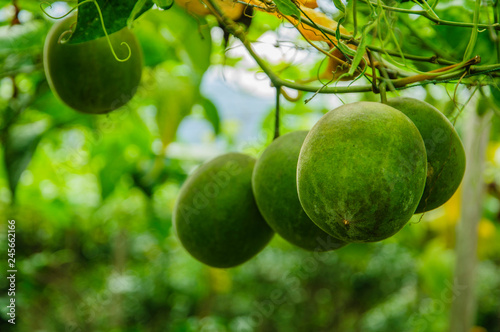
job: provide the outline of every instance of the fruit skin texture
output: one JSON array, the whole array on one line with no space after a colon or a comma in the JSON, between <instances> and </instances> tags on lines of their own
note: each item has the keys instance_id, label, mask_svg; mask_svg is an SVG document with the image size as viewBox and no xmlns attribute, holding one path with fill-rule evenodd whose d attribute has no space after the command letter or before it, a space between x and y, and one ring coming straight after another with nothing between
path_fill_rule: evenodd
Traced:
<instances>
[{"instance_id":1,"label":"fruit skin texture","mask_svg":"<svg viewBox=\"0 0 500 332\"><path fill-rule=\"evenodd\" d=\"M225 268L233 267L248 260L262 250L272 238L274 234L261 215L255 202L251 186L252 173L255 163L255 158L239 153L228 153L211 160L200 167L189 177L182 187L175 206L173 216L177 234L184 247L194 258L212 267Z\"/></svg>"},{"instance_id":2,"label":"fruit skin texture","mask_svg":"<svg viewBox=\"0 0 500 332\"><path fill-rule=\"evenodd\" d=\"M335 237L348 242L372 242L382 240L391 236L400 230L412 216L418 204L424 188L426 175L426 155L424 143L416 127L405 115L393 108L383 104L372 102L359 102L341 106L327 113L319 120L306 137L299 156L297 175L299 199L306 213L318 226Z\"/></svg>"},{"instance_id":3,"label":"fruit skin texture","mask_svg":"<svg viewBox=\"0 0 500 332\"><path fill-rule=\"evenodd\" d=\"M302 144L308 132L304 131L296 131L282 136L273 141L266 149L258 160L253 171L252 184L254 195L261 214L274 231L293 244L307 250L314 251L328 251L343 247L348 244L332 237L315 225L305 213L300 203L297 192L296 176L297 164Z\"/></svg>"},{"instance_id":4,"label":"fruit skin texture","mask_svg":"<svg viewBox=\"0 0 500 332\"><path fill-rule=\"evenodd\" d=\"M98 114L107 113L124 105L133 97L139 85L142 72L142 52L139 44L133 33L126 28L108 36L119 59L127 58L128 48L120 43L125 42L130 46L131 56L126 62L119 62L114 57L105 37L79 44L62 44L58 42L60 35L69 30L71 25L76 22L76 16L71 16L56 23L49 32L45 41L44 50L44 67L46 76L52 91L68 106L83 113Z\"/></svg>"},{"instance_id":5,"label":"fruit skin texture","mask_svg":"<svg viewBox=\"0 0 500 332\"><path fill-rule=\"evenodd\" d=\"M433 106L425 102L416 99L399 97L388 100L387 104L397 109L410 118L419 130L426 146L427 160L427 176L425 188L420 202L415 213L420 213L434 209L440 206L450 199L458 188L464 175L466 164L466 158L464 149L461 141L453 126L447 118L438 110Z\"/></svg>"}]
</instances>

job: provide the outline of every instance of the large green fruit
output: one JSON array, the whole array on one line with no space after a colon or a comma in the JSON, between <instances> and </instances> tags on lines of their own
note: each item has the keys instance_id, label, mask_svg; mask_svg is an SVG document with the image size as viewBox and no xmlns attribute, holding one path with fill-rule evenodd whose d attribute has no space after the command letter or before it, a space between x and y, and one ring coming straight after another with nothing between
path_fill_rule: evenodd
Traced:
<instances>
[{"instance_id":1,"label":"large green fruit","mask_svg":"<svg viewBox=\"0 0 500 332\"><path fill-rule=\"evenodd\" d=\"M273 141L266 149L256 163L252 179L252 185L257 205L264 218L274 231L293 244L307 250L316 251L327 251L337 249L348 244L332 237L315 225L305 213L300 203L297 192L296 176L297 164L301 147L308 132L304 131L296 131L282 136Z\"/></svg>"},{"instance_id":2,"label":"large green fruit","mask_svg":"<svg viewBox=\"0 0 500 332\"><path fill-rule=\"evenodd\" d=\"M453 126L441 112L431 105L425 102L411 98L394 98L387 101L387 104L401 111L412 120L420 132L425 144L427 156L427 178L425 188L422 197L415 213L420 213L434 209L448 201L458 188L462 180L465 171L466 161L465 152L460 139Z\"/></svg>"},{"instance_id":3,"label":"large green fruit","mask_svg":"<svg viewBox=\"0 0 500 332\"><path fill-rule=\"evenodd\" d=\"M345 105L326 113L315 125L309 133L301 149L298 163L297 178L299 199L306 213L318 226L335 237L348 242L369 242L378 241L391 236L400 230L412 216L418 204L424 188L426 175L426 155L424 143L415 125L403 114L390 106L373 102L359 102Z\"/></svg>"},{"instance_id":4,"label":"large green fruit","mask_svg":"<svg viewBox=\"0 0 500 332\"><path fill-rule=\"evenodd\" d=\"M238 153L230 153L215 158L198 168L185 182L178 197L174 211L174 222L179 239L185 248L193 257L206 264L214 267L225 268L236 266L248 260L262 250L270 240L274 233L264 220L256 205L251 186L251 180L255 159L249 156Z\"/></svg>"},{"instance_id":5,"label":"large green fruit","mask_svg":"<svg viewBox=\"0 0 500 332\"><path fill-rule=\"evenodd\" d=\"M58 22L52 27L47 36L44 47L44 66L46 76L52 91L68 106L78 111L85 113L97 114L106 113L116 109L127 103L134 95L139 85L142 71L142 53L138 41L130 30L126 28L108 36L119 59L125 59L128 55L128 48L121 43L127 43L131 50L131 56L126 62L120 62L115 59L105 37L78 44L59 43L59 38L68 38L67 34L63 35L76 21L76 17L72 16Z\"/></svg>"}]
</instances>

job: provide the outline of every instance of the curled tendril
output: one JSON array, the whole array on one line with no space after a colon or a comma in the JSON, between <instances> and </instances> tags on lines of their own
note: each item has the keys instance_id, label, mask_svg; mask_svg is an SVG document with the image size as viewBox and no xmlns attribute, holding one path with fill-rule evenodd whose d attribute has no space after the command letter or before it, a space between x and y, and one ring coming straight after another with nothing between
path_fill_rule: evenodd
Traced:
<instances>
[{"instance_id":1,"label":"curled tendril","mask_svg":"<svg viewBox=\"0 0 500 332\"><path fill-rule=\"evenodd\" d=\"M127 61L131 56L132 52L130 46L125 42L121 42L121 46L125 45L127 47L128 51L128 56L124 59L119 59L117 58L118 61L123 62Z\"/></svg>"},{"instance_id":2,"label":"curled tendril","mask_svg":"<svg viewBox=\"0 0 500 332\"><path fill-rule=\"evenodd\" d=\"M303 96L303 92L299 90L297 90L297 96L294 97L289 94L289 93L284 90L286 89L281 88L281 95L287 100L291 102L295 102L299 101L302 97Z\"/></svg>"},{"instance_id":3,"label":"curled tendril","mask_svg":"<svg viewBox=\"0 0 500 332\"><path fill-rule=\"evenodd\" d=\"M67 43L70 39L72 35L74 32L74 28L76 24L76 22L75 22L70 25L69 30L65 31L59 36L58 43L63 44ZM69 37L65 38L66 34L67 36L69 33Z\"/></svg>"},{"instance_id":4,"label":"curled tendril","mask_svg":"<svg viewBox=\"0 0 500 332\"><path fill-rule=\"evenodd\" d=\"M128 54L126 58L122 59L119 58L116 53L114 49L106 29L103 17L102 12L99 5L96 0L88 0L86 1L90 1L94 3L98 12L101 22L102 28L112 53L116 60L120 62L124 62L128 60L131 56L132 52L130 47L126 42L122 42L121 45L125 45L126 46L128 50Z\"/></svg>"},{"instance_id":5,"label":"curled tendril","mask_svg":"<svg viewBox=\"0 0 500 332\"><path fill-rule=\"evenodd\" d=\"M95 0L86 0L78 4L72 8L65 14L59 17L55 17L47 13L46 8L48 8L52 9L52 4L46 1L40 3L40 8L43 13L47 16L53 19L61 19L67 16L80 6L85 3L91 2L95 2ZM43 5L46 4L49 6L44 9L42 5Z\"/></svg>"},{"instance_id":6,"label":"curled tendril","mask_svg":"<svg viewBox=\"0 0 500 332\"><path fill-rule=\"evenodd\" d=\"M44 4L48 4L48 8L52 8L52 4L46 1L45 1L40 4L40 8L43 13L49 17L53 19L61 19L67 16L80 6L86 3L90 3L91 1L95 5L98 12L102 27L104 33L107 40L108 44L115 59L120 62L124 62L130 59L132 52L130 46L125 42L123 42L119 45L125 45L128 50L128 55L124 59L120 59L116 53L110 39L105 26L104 20L100 6L96 0L85 0L75 6L71 9L65 14L59 17L52 16L46 12L42 5ZM59 38L58 42L63 43L67 43L71 37L71 36L65 39L62 39L69 33L73 34L73 30L63 32Z\"/></svg>"},{"instance_id":7,"label":"curled tendril","mask_svg":"<svg viewBox=\"0 0 500 332\"><path fill-rule=\"evenodd\" d=\"M71 37L71 36L73 33L73 31L72 30L68 30L66 31L65 31L59 36L58 43L63 44L67 43ZM69 37L65 38L66 34L67 36L69 33Z\"/></svg>"}]
</instances>

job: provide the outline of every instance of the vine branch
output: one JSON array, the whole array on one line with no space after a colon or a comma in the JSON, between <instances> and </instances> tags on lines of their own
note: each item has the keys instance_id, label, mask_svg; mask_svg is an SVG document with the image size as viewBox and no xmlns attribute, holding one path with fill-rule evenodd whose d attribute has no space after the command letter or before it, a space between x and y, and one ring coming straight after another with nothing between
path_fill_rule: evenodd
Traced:
<instances>
[{"instance_id":1,"label":"vine branch","mask_svg":"<svg viewBox=\"0 0 500 332\"><path fill-rule=\"evenodd\" d=\"M361 0L365 3L370 4L374 6L378 6L387 10L390 11L409 14L418 15L423 17L433 22L437 25L443 25L459 27L466 28L473 28L475 27L474 23L464 22L457 22L453 21L443 20L430 14L426 11L422 10L418 10L418 11L400 8L385 5L372 2L368 0ZM492 28L495 30L500 30L500 24L496 23L491 25L489 24L482 24L477 24L477 28L483 29Z\"/></svg>"},{"instance_id":2,"label":"vine branch","mask_svg":"<svg viewBox=\"0 0 500 332\"><path fill-rule=\"evenodd\" d=\"M251 56L270 79L272 86L279 88L285 87L299 91L328 94L347 93L355 93L372 91L378 92L378 85L375 81L374 84L339 86L314 86L302 84L282 79L273 70L255 51L246 36L245 30L232 20L226 16L214 0L205 0L210 4L209 8L218 19L222 23L226 30L240 40ZM466 82L461 79L488 72L500 71L500 64L485 66L477 66L481 58L477 56L469 60L458 63L453 63L446 67L437 69L432 71L403 78L389 80L379 77L379 80L383 80L394 89L403 89L419 85L444 82L460 79L459 83L464 84L478 84L473 82ZM372 72L375 77L376 69L372 66ZM321 28L316 23L313 27ZM303 17L302 22L307 21ZM331 31L335 36L335 31ZM374 91L374 85L377 89Z\"/></svg>"},{"instance_id":3,"label":"vine branch","mask_svg":"<svg viewBox=\"0 0 500 332\"><path fill-rule=\"evenodd\" d=\"M428 56L410 55L412 54L401 53L396 51L384 50L382 48L375 46L367 45L366 48L378 53L386 53L392 56L401 57L415 61L424 62L430 62L428 63L447 65L455 64L456 62L444 59L438 55ZM336 31L329 28L325 27L320 24L314 23L306 17L302 17L300 22L313 28L315 28L331 36L336 37ZM237 0L234 2L243 4L250 7L258 9L262 11L272 12L276 9L271 9L253 4L241 0ZM343 40L347 40L355 45L359 45L359 40L354 39L354 36L341 33L339 35Z\"/></svg>"}]
</instances>

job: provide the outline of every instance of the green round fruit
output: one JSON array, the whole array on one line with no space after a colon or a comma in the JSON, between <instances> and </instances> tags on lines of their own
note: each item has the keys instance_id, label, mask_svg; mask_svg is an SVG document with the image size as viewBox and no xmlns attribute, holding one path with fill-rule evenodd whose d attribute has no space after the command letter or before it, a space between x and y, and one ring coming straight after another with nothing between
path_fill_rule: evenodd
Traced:
<instances>
[{"instance_id":1,"label":"green round fruit","mask_svg":"<svg viewBox=\"0 0 500 332\"><path fill-rule=\"evenodd\" d=\"M348 244L330 236L313 223L300 204L299 197L297 193L297 164L301 148L308 131L296 131L282 136L273 141L266 149L255 165L252 180L252 186L256 201L260 211L271 228L289 242L304 249L314 251L327 251L337 249Z\"/></svg>"},{"instance_id":2,"label":"green round fruit","mask_svg":"<svg viewBox=\"0 0 500 332\"><path fill-rule=\"evenodd\" d=\"M254 195L259 209L264 218L274 231L291 243L304 249L312 251L327 251L337 249L348 244L335 238L326 233L313 223L303 210L298 197L296 180L297 164L301 147L308 132L304 131L296 131L282 136L273 141L266 149L258 160L253 171L252 184Z\"/></svg>"},{"instance_id":3,"label":"green round fruit","mask_svg":"<svg viewBox=\"0 0 500 332\"><path fill-rule=\"evenodd\" d=\"M182 187L175 206L173 216L177 234L182 244L191 255L203 263L213 267L224 268L233 267L248 260L262 250L271 239L274 233L264 220L256 205L251 186L251 180L255 159L249 156L238 153L230 153L215 158L198 168L187 180Z\"/></svg>"},{"instance_id":4,"label":"green round fruit","mask_svg":"<svg viewBox=\"0 0 500 332\"><path fill-rule=\"evenodd\" d=\"M44 67L46 76L52 91L68 106L83 113L98 114L110 112L126 104L134 95L139 85L142 71L142 52L135 36L128 28L123 29L108 36L119 59L125 59L129 53L127 47L121 44L125 42L130 46L131 56L127 61L121 62L115 59L109 46L107 39L103 37L98 39L78 44L61 43L59 38L67 38L68 34L62 34L70 30L71 25L76 22L76 17L72 16L58 22L52 27L47 36L44 47Z\"/></svg>"},{"instance_id":5,"label":"green round fruit","mask_svg":"<svg viewBox=\"0 0 500 332\"><path fill-rule=\"evenodd\" d=\"M466 163L465 152L461 141L453 126L441 112L431 105L425 102L411 98L394 98L387 101L387 104L397 109L410 118L418 129L424 141L427 155L427 176L425 188L421 199L415 213L422 213L437 208L449 200L458 188L464 175Z\"/></svg>"},{"instance_id":6,"label":"green round fruit","mask_svg":"<svg viewBox=\"0 0 500 332\"><path fill-rule=\"evenodd\" d=\"M374 242L390 237L401 229L413 215L424 189L426 174L426 155L424 143L415 125L403 114L390 106L373 102L358 102L344 105L325 114L315 125L306 137L300 153L297 172L298 195L305 212L318 226L333 236L347 242Z\"/></svg>"}]
</instances>

